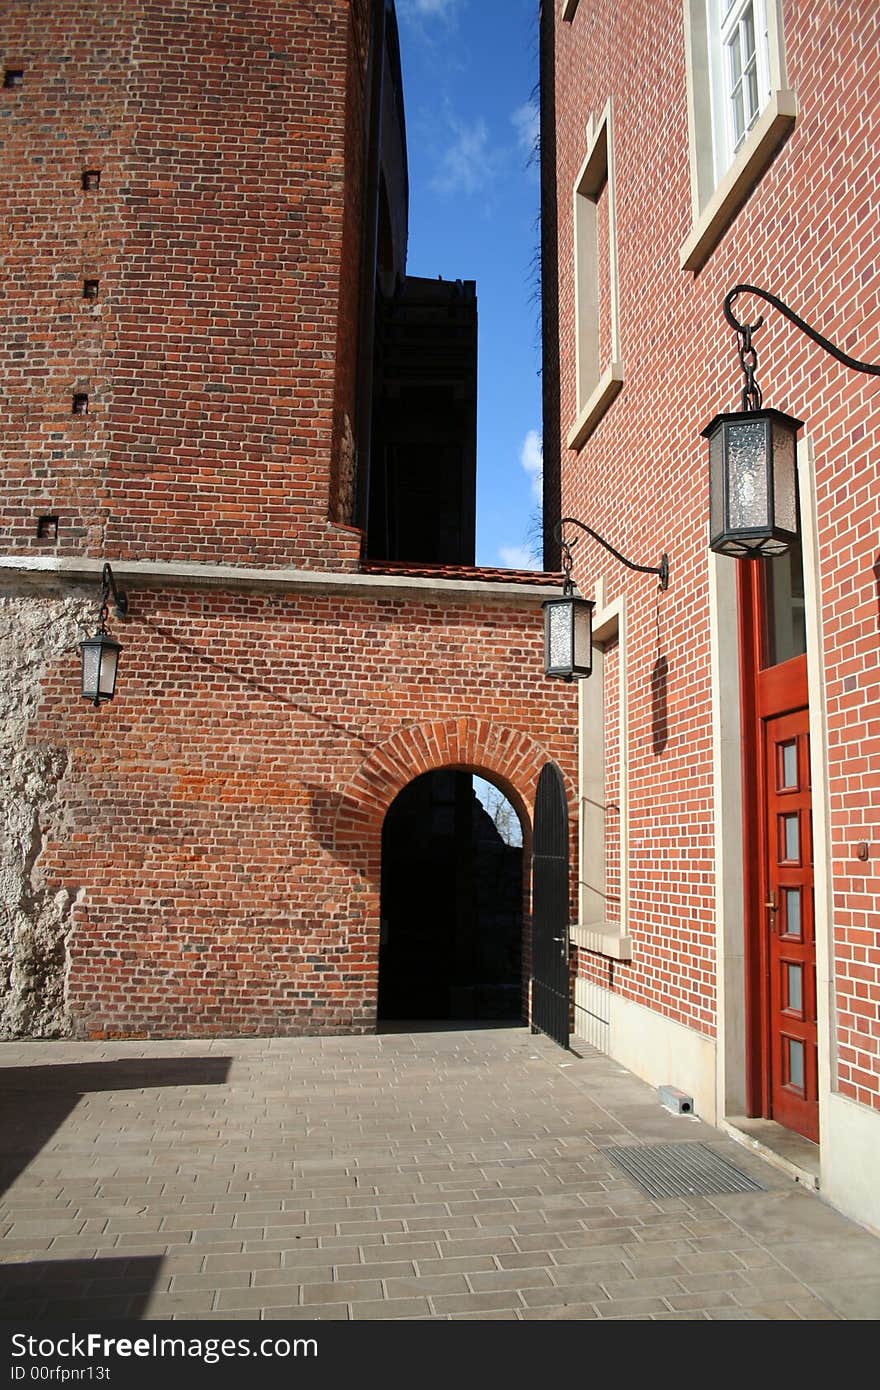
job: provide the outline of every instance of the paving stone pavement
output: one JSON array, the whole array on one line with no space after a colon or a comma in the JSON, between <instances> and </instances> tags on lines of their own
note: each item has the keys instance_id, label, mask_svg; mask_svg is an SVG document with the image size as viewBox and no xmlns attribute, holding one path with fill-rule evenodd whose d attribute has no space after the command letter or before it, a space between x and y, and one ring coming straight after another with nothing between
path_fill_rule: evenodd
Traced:
<instances>
[{"instance_id":1,"label":"paving stone pavement","mask_svg":"<svg viewBox=\"0 0 880 1390\"><path fill-rule=\"evenodd\" d=\"M597 1051L574 1056L521 1026L326 1038L98 1043L32 1042L0 1044L0 1318L264 1319L872 1319L880 1316L880 1241L710 1126L662 1110L655 1092ZM670 1142L705 1142L767 1187L763 1192L653 1200L606 1158L602 1146Z\"/></svg>"}]
</instances>

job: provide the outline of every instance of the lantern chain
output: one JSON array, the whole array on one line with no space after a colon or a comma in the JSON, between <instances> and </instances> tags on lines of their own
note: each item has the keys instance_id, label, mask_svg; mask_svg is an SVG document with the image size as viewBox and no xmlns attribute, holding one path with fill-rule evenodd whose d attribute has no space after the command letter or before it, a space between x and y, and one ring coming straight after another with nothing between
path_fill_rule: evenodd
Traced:
<instances>
[{"instance_id":1,"label":"lantern chain","mask_svg":"<svg viewBox=\"0 0 880 1390\"><path fill-rule=\"evenodd\" d=\"M568 596L574 593L574 584L572 579L573 559L573 543L568 542L562 535L560 541L562 552L562 570L564 575L563 594Z\"/></svg>"},{"instance_id":2,"label":"lantern chain","mask_svg":"<svg viewBox=\"0 0 880 1390\"><path fill-rule=\"evenodd\" d=\"M742 396L743 411L761 410L762 394L755 380L757 357L751 338L752 333L764 324L763 314L751 325L742 323L733 312L734 301L742 292L755 295L773 306L801 331L826 352L849 369L868 375L880 376L880 364L864 362L848 354L806 322L777 296L759 287L743 283L735 286L725 297L723 308L725 318L738 335L740 360L745 377L745 384Z\"/></svg>"},{"instance_id":3,"label":"lantern chain","mask_svg":"<svg viewBox=\"0 0 880 1390\"><path fill-rule=\"evenodd\" d=\"M737 327L739 357L745 380L742 393L742 408L745 412L761 410L763 401L762 392L756 381L755 374L758 359L756 350L752 342L752 325L744 324Z\"/></svg>"}]
</instances>

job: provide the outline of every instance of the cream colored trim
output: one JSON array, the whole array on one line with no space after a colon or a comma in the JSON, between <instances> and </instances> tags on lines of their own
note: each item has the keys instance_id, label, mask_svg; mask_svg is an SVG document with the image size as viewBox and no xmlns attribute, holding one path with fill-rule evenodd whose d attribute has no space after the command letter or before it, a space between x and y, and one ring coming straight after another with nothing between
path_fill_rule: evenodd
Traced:
<instances>
[{"instance_id":1,"label":"cream colored trim","mask_svg":"<svg viewBox=\"0 0 880 1390\"><path fill-rule=\"evenodd\" d=\"M589 680L579 682L579 794L580 806L579 875L579 920L569 938L581 947L618 959L631 959L632 947L628 932L629 870L628 742L628 685L626 603L623 594L606 607L604 603L604 586L597 585L598 608L593 621L593 673ZM604 668L604 647L616 638L618 646L620 881L621 914L619 924L609 924L606 919L606 817L605 813Z\"/></svg>"},{"instance_id":2,"label":"cream colored trim","mask_svg":"<svg viewBox=\"0 0 880 1390\"><path fill-rule=\"evenodd\" d=\"M632 942L629 936L621 935L617 926L612 924L603 928L588 929L584 927L573 927L570 931L570 940L580 948L618 960L627 961L632 960Z\"/></svg>"},{"instance_id":3,"label":"cream colored trim","mask_svg":"<svg viewBox=\"0 0 880 1390\"><path fill-rule=\"evenodd\" d=\"M151 589L174 586L324 593L336 593L364 598L389 597L440 600L445 598L454 603L484 600L536 604L562 596L562 586L449 579L440 581L428 578L314 570L272 569L176 562L129 561L112 559L113 576L128 587ZM44 588L61 580L98 582L105 561L99 559L14 556L0 556L0 583L4 574L35 588Z\"/></svg>"},{"instance_id":4,"label":"cream colored trim","mask_svg":"<svg viewBox=\"0 0 880 1390\"><path fill-rule=\"evenodd\" d=\"M817 507L813 443L805 436L799 441L797 457L804 578L811 766L815 923L820 1143L824 1142L830 1095L836 1088L836 1018L833 971L833 902L831 878L830 798L827 753L827 714Z\"/></svg>"},{"instance_id":5,"label":"cream colored trim","mask_svg":"<svg viewBox=\"0 0 880 1390\"><path fill-rule=\"evenodd\" d=\"M785 90L772 93L768 103L740 150L736 158L694 221L691 231L680 249L680 264L682 269L696 272L701 268L770 164L793 128L798 113L796 93Z\"/></svg>"},{"instance_id":6,"label":"cream colored trim","mask_svg":"<svg viewBox=\"0 0 880 1390\"><path fill-rule=\"evenodd\" d=\"M718 1044L716 1053L718 1106L722 1114L734 1115L746 1113L746 1040L747 1022L745 992L744 861L741 702L738 642L730 639L739 629L736 561L708 550L709 534L706 529L706 546L709 559L710 667L712 692L714 871L716 934Z\"/></svg>"},{"instance_id":7,"label":"cream colored trim","mask_svg":"<svg viewBox=\"0 0 880 1390\"><path fill-rule=\"evenodd\" d=\"M781 91L787 88L788 84L784 36L784 30L781 0L766 0L766 14L768 29L770 91Z\"/></svg>"},{"instance_id":8,"label":"cream colored trim","mask_svg":"<svg viewBox=\"0 0 880 1390\"><path fill-rule=\"evenodd\" d=\"M569 449L578 450L594 430L602 417L623 385L623 363L616 360L610 362L591 395L567 434L566 443Z\"/></svg>"},{"instance_id":9,"label":"cream colored trim","mask_svg":"<svg viewBox=\"0 0 880 1390\"><path fill-rule=\"evenodd\" d=\"M708 56L707 10L705 0L683 0L684 22L686 94L687 101L692 223L698 222L703 204L708 201L714 185L711 90Z\"/></svg>"},{"instance_id":10,"label":"cream colored trim","mask_svg":"<svg viewBox=\"0 0 880 1390\"><path fill-rule=\"evenodd\" d=\"M589 435L618 392L623 379L620 345L616 221L616 191L612 103L609 99L598 122L590 121L587 128L587 150L573 188L573 230L577 419L568 434L568 448L578 448ZM598 197L607 183L608 209L609 309L609 361L602 363L599 357L598 289L599 281Z\"/></svg>"},{"instance_id":11,"label":"cream colored trim","mask_svg":"<svg viewBox=\"0 0 880 1390\"><path fill-rule=\"evenodd\" d=\"M562 6L561 19L565 22L572 22L578 4L578 0L562 0Z\"/></svg>"}]
</instances>

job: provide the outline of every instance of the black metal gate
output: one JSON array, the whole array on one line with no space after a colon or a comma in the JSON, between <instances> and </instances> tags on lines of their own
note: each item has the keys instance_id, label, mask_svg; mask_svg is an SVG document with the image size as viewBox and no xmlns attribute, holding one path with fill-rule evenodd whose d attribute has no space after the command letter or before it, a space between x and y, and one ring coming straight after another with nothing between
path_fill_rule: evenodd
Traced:
<instances>
[{"instance_id":1,"label":"black metal gate","mask_svg":"<svg viewBox=\"0 0 880 1390\"><path fill-rule=\"evenodd\" d=\"M569 883L568 812L562 775L554 764L547 763L539 776L535 806L532 869L532 1027L545 1033L566 1049L569 1041Z\"/></svg>"}]
</instances>

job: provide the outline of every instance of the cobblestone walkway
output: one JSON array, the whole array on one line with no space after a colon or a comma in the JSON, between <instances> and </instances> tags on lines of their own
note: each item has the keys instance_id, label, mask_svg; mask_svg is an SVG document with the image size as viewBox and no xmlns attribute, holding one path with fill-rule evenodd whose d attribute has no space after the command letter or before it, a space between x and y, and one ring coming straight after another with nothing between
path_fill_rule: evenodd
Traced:
<instances>
[{"instance_id":1,"label":"cobblestone walkway","mask_svg":"<svg viewBox=\"0 0 880 1390\"><path fill-rule=\"evenodd\" d=\"M186 1319L603 1318L821 1319L880 1317L880 1242L714 1129L660 1109L655 1093L598 1052L578 1059L520 1027L352 1038L96 1044L32 1043L0 1044L1 1317ZM762 1193L650 1200L605 1157L601 1146L665 1141L707 1143L767 1187Z\"/></svg>"}]
</instances>

